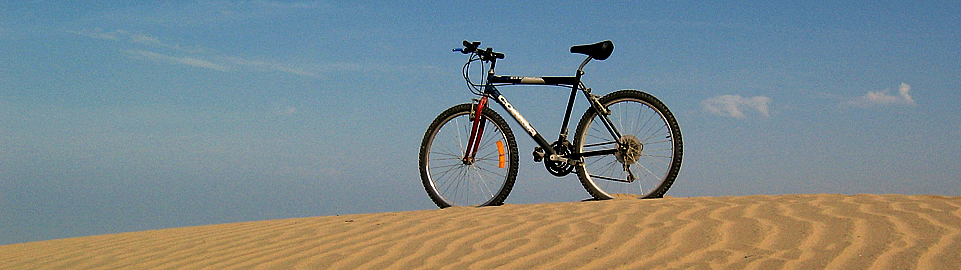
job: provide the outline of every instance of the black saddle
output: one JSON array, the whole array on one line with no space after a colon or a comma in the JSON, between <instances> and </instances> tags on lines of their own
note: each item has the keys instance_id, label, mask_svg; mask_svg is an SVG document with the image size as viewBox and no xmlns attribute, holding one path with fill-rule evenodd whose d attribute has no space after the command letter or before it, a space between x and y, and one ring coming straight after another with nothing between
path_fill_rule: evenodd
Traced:
<instances>
[{"instance_id":1,"label":"black saddle","mask_svg":"<svg viewBox=\"0 0 961 270\"><path fill-rule=\"evenodd\" d=\"M609 40L587 45L580 45L572 46L570 50L571 53L578 53L587 55L597 60L605 60L610 56L614 49L614 44Z\"/></svg>"}]
</instances>

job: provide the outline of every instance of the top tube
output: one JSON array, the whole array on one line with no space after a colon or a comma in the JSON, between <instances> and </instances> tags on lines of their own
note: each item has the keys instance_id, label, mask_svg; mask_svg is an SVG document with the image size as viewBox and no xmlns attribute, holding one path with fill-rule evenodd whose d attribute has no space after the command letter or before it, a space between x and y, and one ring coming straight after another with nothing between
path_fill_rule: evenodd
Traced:
<instances>
[{"instance_id":1,"label":"top tube","mask_svg":"<svg viewBox=\"0 0 961 270\"><path fill-rule=\"evenodd\" d=\"M490 78L490 83L503 83L510 84L533 85L557 85L572 86L578 84L578 78L573 76L565 76L531 77L509 76L503 76L495 75Z\"/></svg>"}]
</instances>

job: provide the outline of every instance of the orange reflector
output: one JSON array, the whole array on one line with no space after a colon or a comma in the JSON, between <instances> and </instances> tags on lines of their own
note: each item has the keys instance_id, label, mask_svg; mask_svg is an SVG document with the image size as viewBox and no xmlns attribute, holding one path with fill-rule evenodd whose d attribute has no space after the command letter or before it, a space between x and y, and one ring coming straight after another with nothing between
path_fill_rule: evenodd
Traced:
<instances>
[{"instance_id":1,"label":"orange reflector","mask_svg":"<svg viewBox=\"0 0 961 270\"><path fill-rule=\"evenodd\" d=\"M499 155L499 168L505 168L505 156L504 147L502 141L498 141L496 142L497 146Z\"/></svg>"}]
</instances>

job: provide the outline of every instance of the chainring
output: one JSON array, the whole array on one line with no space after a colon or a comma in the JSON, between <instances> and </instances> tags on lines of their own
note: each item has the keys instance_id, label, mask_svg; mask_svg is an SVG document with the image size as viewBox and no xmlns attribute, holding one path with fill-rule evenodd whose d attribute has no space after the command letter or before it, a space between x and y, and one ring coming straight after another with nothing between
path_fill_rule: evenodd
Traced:
<instances>
[{"instance_id":1,"label":"chainring","mask_svg":"<svg viewBox=\"0 0 961 270\"><path fill-rule=\"evenodd\" d=\"M568 175L573 171L575 167L571 164L564 162L553 161L545 158L544 162L546 169L553 175L558 177L562 177ZM558 155L563 156L571 154L570 142L560 140L555 142L551 145L554 150Z\"/></svg>"}]
</instances>

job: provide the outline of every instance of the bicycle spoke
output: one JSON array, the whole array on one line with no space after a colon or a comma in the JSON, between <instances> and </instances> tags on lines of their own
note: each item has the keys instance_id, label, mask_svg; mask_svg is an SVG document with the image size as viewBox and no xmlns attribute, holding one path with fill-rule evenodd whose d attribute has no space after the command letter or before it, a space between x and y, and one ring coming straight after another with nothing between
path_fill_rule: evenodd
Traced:
<instances>
[{"instance_id":1,"label":"bicycle spoke","mask_svg":"<svg viewBox=\"0 0 961 270\"><path fill-rule=\"evenodd\" d=\"M583 185L593 197L600 199L613 199L612 194L626 193L643 198L662 196L673 182L680 168L682 151L681 134L676 120L664 104L649 94L635 90L619 90L599 98L580 82L580 75L573 77L560 77L522 78L494 75L494 63L505 55L490 50L478 50L479 42L463 42L464 48L456 50L471 55L462 70L472 92L480 96L475 102L457 105L446 110L433 121L425 134L419 153L421 179L432 200L441 208L456 205L500 205L513 187L517 172L517 148L513 133L502 117L484 105L491 99L500 103L532 134L531 130L493 86L515 84L543 84L573 87L575 91L581 88L591 101L592 107L603 106L600 110L588 109L576 128L572 148L561 149L563 156L578 162L571 162ZM609 41L572 47L571 52L589 55L578 70L578 75L591 59L604 60L610 55L614 45ZM470 81L471 62L490 63L490 69L481 68L482 73L488 76L479 85ZM545 160L548 170L556 175L560 175L553 165ZM564 123L562 138L567 136L567 123ZM540 137L535 137L540 144L544 144Z\"/></svg>"},{"instance_id":2,"label":"bicycle spoke","mask_svg":"<svg viewBox=\"0 0 961 270\"><path fill-rule=\"evenodd\" d=\"M611 112L607 117L621 134L621 138L612 138L600 115L590 111L585 116L578 128L575 138L575 146L579 153L602 153L597 151L599 146L610 145L618 145L610 155L588 155L582 156L584 163L578 166L579 178L591 194L599 198L612 198L613 194L629 194L640 197L659 196L670 186L677 172L671 168L679 165L679 132L676 139L670 124L674 120L661 113L662 107L653 97L641 92L629 90L615 92L601 99Z\"/></svg>"},{"instance_id":3,"label":"bicycle spoke","mask_svg":"<svg viewBox=\"0 0 961 270\"><path fill-rule=\"evenodd\" d=\"M453 107L439 116L425 135L425 144L428 148L421 148L421 165L426 167L421 172L422 180L433 201L440 207L455 205L483 205L500 204L506 197L512 186L516 174L517 154L512 135L506 133L506 121L490 111L485 110L484 117L487 122L472 148L473 157L466 157L473 123L469 118L474 105L464 104Z\"/></svg>"}]
</instances>

